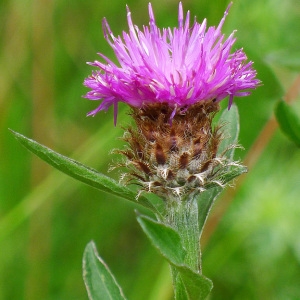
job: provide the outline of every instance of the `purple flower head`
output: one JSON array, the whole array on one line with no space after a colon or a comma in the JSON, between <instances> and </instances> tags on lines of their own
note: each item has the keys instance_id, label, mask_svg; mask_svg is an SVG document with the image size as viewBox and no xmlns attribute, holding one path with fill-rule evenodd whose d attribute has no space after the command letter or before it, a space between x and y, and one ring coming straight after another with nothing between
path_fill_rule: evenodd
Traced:
<instances>
[{"instance_id":1,"label":"purple flower head","mask_svg":"<svg viewBox=\"0 0 300 300\"><path fill-rule=\"evenodd\" d=\"M150 19L149 26L143 26L143 31L132 23L130 11L127 6L127 18L130 32L123 32L122 36L115 37L105 18L103 22L103 27L105 38L114 51L119 63L120 67L103 55L99 54L105 62L96 61L90 64L101 69L93 72L84 82L85 86L91 89L85 97L91 100L102 100L100 105L87 115L94 115L101 110L107 110L112 104L114 108L114 114L116 123L118 101L120 101L139 108L146 104L159 103L166 103L174 109L174 114L178 108L187 108L196 103L203 101L214 101L218 102L229 96L229 109L235 96L246 96L250 94L249 90L255 88L260 82L256 77L256 72L252 67L253 63L248 61L243 49L230 53L235 40L234 31L226 40L221 32L222 27L231 5L227 8L221 21L217 28L206 26L206 18L201 24L195 21L191 29L189 24L190 16L189 10L184 21L182 6L179 2L178 28L164 28L160 30L156 24L151 4L149 2L149 13Z\"/></svg>"}]
</instances>

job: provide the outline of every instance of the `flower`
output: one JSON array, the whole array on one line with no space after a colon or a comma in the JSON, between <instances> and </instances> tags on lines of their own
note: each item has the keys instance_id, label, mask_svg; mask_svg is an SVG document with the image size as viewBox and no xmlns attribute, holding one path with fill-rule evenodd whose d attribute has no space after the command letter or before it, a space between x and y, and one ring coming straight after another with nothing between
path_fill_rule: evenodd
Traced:
<instances>
[{"instance_id":1,"label":"flower","mask_svg":"<svg viewBox=\"0 0 300 300\"><path fill-rule=\"evenodd\" d=\"M127 17L130 33L124 32L122 36L115 37L105 18L103 22L103 27L105 38L114 51L120 65L118 66L101 53L99 54L105 62L96 61L90 64L101 69L93 72L83 83L91 90L84 96L91 100L102 100L100 105L87 115L93 115L102 110L107 110L112 104L114 107L114 116L116 124L118 102L123 102L132 107L139 108L149 104L165 103L173 109L171 120L178 110L185 110L196 103L214 100L216 103L229 96L229 109L235 96L249 96L249 90L254 88L259 84L252 62L248 62L243 48L231 53L232 47L235 41L234 31L226 40L221 30L231 4L227 8L222 19L217 28L206 26L206 19L201 23L195 22L190 29L190 14L188 10L184 21L182 5L180 1L178 19L178 28L164 28L160 30L156 24L151 4L149 2L149 13L150 19L149 26L143 26L143 31L132 23L131 14L127 6Z\"/></svg>"},{"instance_id":2,"label":"flower","mask_svg":"<svg viewBox=\"0 0 300 300\"><path fill-rule=\"evenodd\" d=\"M220 146L223 140L227 138L225 124L213 125L212 121L220 106L219 102L229 95L229 109L232 104L234 96L247 96L259 83L252 62L247 62L247 58L242 49L230 53L235 40L233 32L226 40L221 30L230 7L229 5L218 27L206 27L206 19L200 24L195 21L193 27L189 27L190 15L188 11L184 21L182 3L179 3L179 28L167 28L161 30L156 26L151 4L149 4L150 23L141 30L131 22L131 13L127 7L129 33L123 32L123 37L113 35L106 20L103 21L105 38L113 49L120 65L118 66L102 54L103 62L96 61L90 65L100 68L85 80L84 84L91 89L85 96L91 100L102 100L101 104L87 115L94 115L101 110L107 110L112 104L114 108L114 118L116 124L118 102L127 103L131 108L131 114L136 126L128 126L123 137L128 146L115 152L123 155L123 159L116 167L125 167L128 171L120 177L127 182L136 184L140 186L139 194L143 192L154 192L170 205L191 200L198 194L214 187L224 188L231 178L228 174L235 168L235 174L240 174L246 169L232 159L232 150L237 146L228 142L225 148Z\"/></svg>"}]
</instances>

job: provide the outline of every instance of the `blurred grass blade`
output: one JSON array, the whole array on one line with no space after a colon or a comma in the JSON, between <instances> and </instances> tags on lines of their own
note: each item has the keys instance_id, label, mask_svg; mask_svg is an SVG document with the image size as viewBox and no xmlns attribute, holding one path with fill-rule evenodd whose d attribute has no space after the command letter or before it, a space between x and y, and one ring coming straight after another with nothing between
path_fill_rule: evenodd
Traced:
<instances>
[{"instance_id":1,"label":"blurred grass blade","mask_svg":"<svg viewBox=\"0 0 300 300\"><path fill-rule=\"evenodd\" d=\"M83 276L86 288L88 293L89 299L94 300L122 300L126 299L120 287L116 281L113 275L105 263L98 254L94 242L90 242L86 247L84 252L83 261Z\"/></svg>"},{"instance_id":2,"label":"blurred grass blade","mask_svg":"<svg viewBox=\"0 0 300 300\"><path fill-rule=\"evenodd\" d=\"M285 101L281 100L279 100L275 108L275 115L278 122L282 131L286 134L287 137L291 140L299 147L300 147L300 119L298 115L293 111L292 107L288 105Z\"/></svg>"},{"instance_id":3,"label":"blurred grass blade","mask_svg":"<svg viewBox=\"0 0 300 300\"><path fill-rule=\"evenodd\" d=\"M171 227L145 216L139 215L137 219L143 230L150 240L153 245L162 255L164 257L168 260L168 262L174 265L181 265L184 263L184 259L186 254L186 250L182 247L181 239L177 231L172 228Z\"/></svg>"},{"instance_id":4,"label":"blurred grass blade","mask_svg":"<svg viewBox=\"0 0 300 300\"><path fill-rule=\"evenodd\" d=\"M225 109L223 112L219 120L218 125L221 126L224 133L225 138L222 141L219 147L218 152L219 154L223 152L232 145L236 145L238 143L239 129L240 129L239 122L239 115L237 106L233 103L230 109L231 110ZM233 160L234 152L234 147L232 147L232 148L227 151L226 151L225 155L231 160Z\"/></svg>"},{"instance_id":5,"label":"blurred grass blade","mask_svg":"<svg viewBox=\"0 0 300 300\"><path fill-rule=\"evenodd\" d=\"M81 163L60 154L54 151L47 147L42 145L37 142L26 137L19 133L15 132L11 130L14 135L19 142L29 150L35 154L43 160L52 166L64 173L74 178L95 188L108 193L121 197L138 204L142 205L155 212L156 211L152 204L143 196L139 197L138 201L134 199L136 199L136 194L132 191L111 178L91 168L86 166Z\"/></svg>"}]
</instances>

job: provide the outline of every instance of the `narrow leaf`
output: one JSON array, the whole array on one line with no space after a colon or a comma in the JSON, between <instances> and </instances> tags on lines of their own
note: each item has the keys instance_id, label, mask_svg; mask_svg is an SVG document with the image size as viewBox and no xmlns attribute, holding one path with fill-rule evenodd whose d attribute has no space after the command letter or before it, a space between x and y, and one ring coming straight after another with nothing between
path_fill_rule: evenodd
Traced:
<instances>
[{"instance_id":1,"label":"narrow leaf","mask_svg":"<svg viewBox=\"0 0 300 300\"><path fill-rule=\"evenodd\" d=\"M182 245L181 239L177 231L171 227L145 216L139 215L137 219L143 230L150 240L154 246L168 261L170 263L174 265L182 265L186 254L186 252Z\"/></svg>"},{"instance_id":2,"label":"narrow leaf","mask_svg":"<svg viewBox=\"0 0 300 300\"><path fill-rule=\"evenodd\" d=\"M106 192L139 204L144 206L156 212L156 211L152 204L145 197L141 196L138 199L138 201L135 200L136 194L132 191L111 178L81 163L60 154L43 145L42 145L35 141L26 137L19 133L12 131L17 140L24 146L43 160L52 166L64 173L82 182L102 191Z\"/></svg>"},{"instance_id":3,"label":"narrow leaf","mask_svg":"<svg viewBox=\"0 0 300 300\"><path fill-rule=\"evenodd\" d=\"M300 119L298 115L293 111L292 107L288 105L285 101L280 100L277 104L275 108L275 115L282 131L286 134L287 137L291 140L298 146L300 146Z\"/></svg>"},{"instance_id":4,"label":"narrow leaf","mask_svg":"<svg viewBox=\"0 0 300 300\"><path fill-rule=\"evenodd\" d=\"M218 150L219 154L225 151L231 145L235 145L238 143L239 129L240 129L239 124L239 115L237 106L233 103L230 109L231 110L225 109L223 112L219 120L218 124L221 126L224 133L224 138L221 143ZM226 152L226 156L231 160L233 160L234 152L234 148L232 148Z\"/></svg>"},{"instance_id":5,"label":"narrow leaf","mask_svg":"<svg viewBox=\"0 0 300 300\"><path fill-rule=\"evenodd\" d=\"M232 166L228 168L227 172L220 177L221 181L225 184L229 182L235 178L241 175L242 174L247 173L248 170L247 167L246 167L242 165L235 165L237 166Z\"/></svg>"},{"instance_id":6,"label":"narrow leaf","mask_svg":"<svg viewBox=\"0 0 300 300\"><path fill-rule=\"evenodd\" d=\"M221 193L222 189L220 186L216 186L209 189L199 194L198 199L197 197L198 205L198 220L199 224L200 234L201 235L203 228L207 219L212 206L214 202L219 195Z\"/></svg>"},{"instance_id":7,"label":"narrow leaf","mask_svg":"<svg viewBox=\"0 0 300 300\"><path fill-rule=\"evenodd\" d=\"M124 300L126 299L120 287L109 269L105 263L98 254L94 242L90 242L86 247L84 252L83 261L83 276L85 285L88 293L89 299L94 300Z\"/></svg>"},{"instance_id":8,"label":"narrow leaf","mask_svg":"<svg viewBox=\"0 0 300 300\"><path fill-rule=\"evenodd\" d=\"M197 199L198 205L198 219L200 231L201 233L202 231L205 223L207 219L212 206L214 202L219 195L223 189L221 186L216 183L212 183L206 186L207 190L199 194ZM245 166L239 165L235 165L227 168L229 169L218 179L224 184L225 184L229 182L240 175L247 172L247 168Z\"/></svg>"},{"instance_id":9,"label":"narrow leaf","mask_svg":"<svg viewBox=\"0 0 300 300\"><path fill-rule=\"evenodd\" d=\"M218 126L220 126L223 131L224 138L221 143L218 150L218 154L224 153L230 161L233 161L234 151L234 147L230 147L233 145L237 145L238 141L239 131L239 115L237 106L233 104L230 109L231 110L226 109L223 111L221 116L218 122ZM214 202L220 193L221 193L222 189L217 183L212 183L206 187L206 191L199 194L198 199L198 205L199 227L201 232L206 221L209 213ZM246 172L248 170L243 166L232 166L227 169L226 173L219 177L219 181L225 184L241 174Z\"/></svg>"},{"instance_id":10,"label":"narrow leaf","mask_svg":"<svg viewBox=\"0 0 300 300\"><path fill-rule=\"evenodd\" d=\"M225 172L217 178L219 182L216 181L216 182L213 181L205 186L207 190L208 189L214 188L220 186L220 184L221 182L223 186L224 185L231 181L242 174L247 173L248 169L245 166L241 165L237 165L233 166L229 166Z\"/></svg>"}]
</instances>

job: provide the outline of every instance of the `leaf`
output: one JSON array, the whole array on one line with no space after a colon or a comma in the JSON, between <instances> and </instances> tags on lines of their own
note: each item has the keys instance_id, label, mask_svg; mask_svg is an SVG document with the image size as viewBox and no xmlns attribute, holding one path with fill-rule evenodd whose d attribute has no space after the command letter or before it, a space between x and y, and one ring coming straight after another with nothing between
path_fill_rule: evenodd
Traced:
<instances>
[{"instance_id":1,"label":"leaf","mask_svg":"<svg viewBox=\"0 0 300 300\"><path fill-rule=\"evenodd\" d=\"M181 274L177 274L175 282L174 287L175 300L189 300L189 296L188 296L186 288L180 275ZM176 271L177 273L177 270Z\"/></svg>"},{"instance_id":2,"label":"leaf","mask_svg":"<svg viewBox=\"0 0 300 300\"><path fill-rule=\"evenodd\" d=\"M226 109L222 112L221 116L217 124L222 127L224 138L221 143L218 150L218 154L224 153L230 161L233 161L234 151L235 148L229 146L238 144L239 128L239 115L237 106L233 103L230 110ZM198 203L198 215L200 232L202 232L205 223L208 217L208 215L214 202L221 192L223 188L216 183L212 183L206 186L206 191L200 193L197 199ZM223 184L225 184L232 180L236 177L246 172L247 172L247 168L241 165L233 165L235 166L228 167L225 173L221 175L218 179Z\"/></svg>"},{"instance_id":3,"label":"leaf","mask_svg":"<svg viewBox=\"0 0 300 300\"><path fill-rule=\"evenodd\" d=\"M199 194L198 199L197 197L198 205L198 221L200 232L200 237L203 230L204 225L207 219L212 206L214 202L219 195L223 189L219 186L215 186Z\"/></svg>"},{"instance_id":4,"label":"leaf","mask_svg":"<svg viewBox=\"0 0 300 300\"><path fill-rule=\"evenodd\" d=\"M202 232L205 223L207 219L212 206L214 202L219 195L223 189L219 184L212 182L206 186L206 191L199 194L197 199L198 205L198 219L200 232ZM235 178L242 174L247 172L247 167L240 165L236 165L229 167L225 173L219 177L219 181L225 184L231 181Z\"/></svg>"},{"instance_id":5,"label":"leaf","mask_svg":"<svg viewBox=\"0 0 300 300\"><path fill-rule=\"evenodd\" d=\"M275 115L281 129L286 135L289 139L293 141L297 146L300 146L300 119L290 106L284 101L280 100L277 104L275 108Z\"/></svg>"},{"instance_id":6,"label":"leaf","mask_svg":"<svg viewBox=\"0 0 300 300\"><path fill-rule=\"evenodd\" d=\"M220 118L218 123L222 128L224 132L224 137L225 137L222 141L219 147L218 152L220 154L222 153L232 145L236 145L238 143L239 129L240 129L239 122L239 115L237 106L233 103L230 109L231 110L225 109L223 112ZM234 148L230 148L225 154L228 158L228 159L233 160L234 152Z\"/></svg>"},{"instance_id":7,"label":"leaf","mask_svg":"<svg viewBox=\"0 0 300 300\"><path fill-rule=\"evenodd\" d=\"M139 215L137 219L142 228L154 246L162 255L172 265L173 273L176 273L176 299L181 300L185 300L205 299L212 289L212 282L204 276L193 271L184 264L184 260L186 252L182 245L181 239L177 231L171 227L145 216Z\"/></svg>"},{"instance_id":8,"label":"leaf","mask_svg":"<svg viewBox=\"0 0 300 300\"><path fill-rule=\"evenodd\" d=\"M225 184L231 181L235 178L241 175L242 174L247 173L248 170L247 167L246 167L242 165L236 165L228 168L227 172L221 176L220 175L221 182Z\"/></svg>"},{"instance_id":9,"label":"leaf","mask_svg":"<svg viewBox=\"0 0 300 300\"><path fill-rule=\"evenodd\" d=\"M156 221L148 217L142 215L138 215L137 219L143 230L150 240L153 245L168 261L170 263L174 265L182 265L187 251L183 248L180 236L179 236L178 232L171 227L162 223Z\"/></svg>"},{"instance_id":10,"label":"leaf","mask_svg":"<svg viewBox=\"0 0 300 300\"><path fill-rule=\"evenodd\" d=\"M99 256L95 245L92 240L86 247L84 252L83 261L83 277L89 298L89 299L94 300L124 300L126 299L120 287L109 269L103 260Z\"/></svg>"},{"instance_id":11,"label":"leaf","mask_svg":"<svg viewBox=\"0 0 300 300\"><path fill-rule=\"evenodd\" d=\"M46 162L57 169L66 174L84 183L102 191L106 192L139 204L150 209L155 212L157 212L153 205L149 202L147 198L140 196L136 202L136 194L126 187L120 184L116 181L109 177L83 164L72 159L62 155L41 144L18 133L11 130L14 135L19 142L29 150Z\"/></svg>"},{"instance_id":12,"label":"leaf","mask_svg":"<svg viewBox=\"0 0 300 300\"><path fill-rule=\"evenodd\" d=\"M211 280L204 276L200 274L193 271L187 267L183 266L181 266L176 269L180 272L179 273L186 290L188 297L189 300L203 300L207 298L211 291L213 287L213 284Z\"/></svg>"},{"instance_id":13,"label":"leaf","mask_svg":"<svg viewBox=\"0 0 300 300\"><path fill-rule=\"evenodd\" d=\"M212 289L213 285L211 280L210 280L204 276L199 274L192 271L186 267L178 267L176 270L177 277L176 275L175 292L175 300L195 300L197 299L202 300L206 299Z\"/></svg>"},{"instance_id":14,"label":"leaf","mask_svg":"<svg viewBox=\"0 0 300 300\"><path fill-rule=\"evenodd\" d=\"M224 173L218 177L218 181L212 181L205 186L207 190L208 189L209 189L217 187L221 187L220 184L224 185L231 181L242 174L247 173L248 170L246 166L235 164L237 165L227 167L226 171L224 171Z\"/></svg>"},{"instance_id":15,"label":"leaf","mask_svg":"<svg viewBox=\"0 0 300 300\"><path fill-rule=\"evenodd\" d=\"M206 299L212 288L212 282L208 278L191 270L188 266L184 265L184 260L186 252L182 245L181 239L177 231L171 227L162 223L153 220L145 216L139 215L137 219L142 228L154 246L172 266L173 276L176 274L176 287L175 294L177 300L187 300Z\"/></svg>"}]
</instances>

